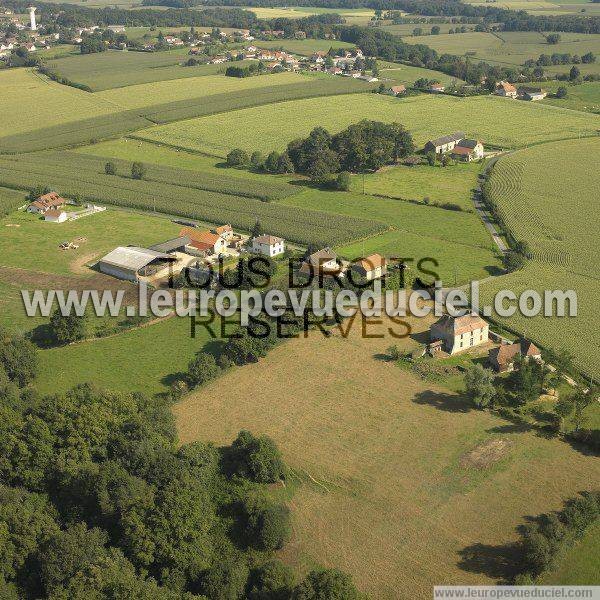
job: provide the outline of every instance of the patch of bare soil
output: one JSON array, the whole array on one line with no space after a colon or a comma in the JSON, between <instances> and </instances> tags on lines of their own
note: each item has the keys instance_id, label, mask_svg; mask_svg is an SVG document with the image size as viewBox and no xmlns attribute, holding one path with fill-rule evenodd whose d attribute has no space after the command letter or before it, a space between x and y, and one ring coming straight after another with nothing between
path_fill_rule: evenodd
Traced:
<instances>
[{"instance_id":1,"label":"patch of bare soil","mask_svg":"<svg viewBox=\"0 0 600 600\"><path fill-rule=\"evenodd\" d=\"M13 227L17 228L20 227L20 224L15 224L9 223L4 225L7 227Z\"/></svg>"},{"instance_id":2,"label":"patch of bare soil","mask_svg":"<svg viewBox=\"0 0 600 600\"><path fill-rule=\"evenodd\" d=\"M481 470L488 468L502 459L508 452L512 444L508 440L500 438L495 438L480 444L475 448L462 456L459 462L460 466L465 469L469 468Z\"/></svg>"},{"instance_id":3,"label":"patch of bare soil","mask_svg":"<svg viewBox=\"0 0 600 600\"><path fill-rule=\"evenodd\" d=\"M90 263L97 257L97 253L92 253L79 256L72 261L69 266L72 272L81 275L88 275L90 271L89 270L88 263Z\"/></svg>"}]
</instances>

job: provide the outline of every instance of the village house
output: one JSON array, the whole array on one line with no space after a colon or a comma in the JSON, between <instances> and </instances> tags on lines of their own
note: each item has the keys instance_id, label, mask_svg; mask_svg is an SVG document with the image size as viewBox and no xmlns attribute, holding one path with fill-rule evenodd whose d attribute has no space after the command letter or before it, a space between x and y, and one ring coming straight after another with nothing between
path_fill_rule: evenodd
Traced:
<instances>
[{"instance_id":1,"label":"village house","mask_svg":"<svg viewBox=\"0 0 600 600\"><path fill-rule=\"evenodd\" d=\"M440 93L445 91L445 87L443 84L439 83L434 83L430 85L429 84L428 90L433 93Z\"/></svg>"},{"instance_id":2,"label":"village house","mask_svg":"<svg viewBox=\"0 0 600 600\"><path fill-rule=\"evenodd\" d=\"M260 254L271 257L277 256L285 252L285 247L284 240L278 237L269 235L262 235L254 238L252 241L251 251L256 254Z\"/></svg>"},{"instance_id":3,"label":"village house","mask_svg":"<svg viewBox=\"0 0 600 600\"><path fill-rule=\"evenodd\" d=\"M479 141L474 139L463 139L458 142L451 152L452 156L457 160L468 162L483 158L484 150L483 144Z\"/></svg>"},{"instance_id":4,"label":"village house","mask_svg":"<svg viewBox=\"0 0 600 600\"><path fill-rule=\"evenodd\" d=\"M398 86L393 86L389 88L389 92L396 96L402 95L406 93L406 86L404 85L396 85Z\"/></svg>"},{"instance_id":5,"label":"village house","mask_svg":"<svg viewBox=\"0 0 600 600\"><path fill-rule=\"evenodd\" d=\"M66 200L59 196L59 194L55 192L50 192L39 197L27 207L27 212L40 214L44 214L49 210L62 208L66 205Z\"/></svg>"},{"instance_id":6,"label":"village house","mask_svg":"<svg viewBox=\"0 0 600 600\"><path fill-rule=\"evenodd\" d=\"M125 26L121 25L108 25L106 28L114 33L124 33L125 31Z\"/></svg>"},{"instance_id":7,"label":"village house","mask_svg":"<svg viewBox=\"0 0 600 600\"><path fill-rule=\"evenodd\" d=\"M424 147L424 152L434 152L437 154L442 154L453 150L457 143L466 137L464 132L456 132L456 133L438 138L427 142Z\"/></svg>"},{"instance_id":8,"label":"village house","mask_svg":"<svg viewBox=\"0 0 600 600\"><path fill-rule=\"evenodd\" d=\"M387 272L387 262L384 256L377 253L374 253L353 263L351 269L361 277L369 281L383 277Z\"/></svg>"},{"instance_id":9,"label":"village house","mask_svg":"<svg viewBox=\"0 0 600 600\"><path fill-rule=\"evenodd\" d=\"M521 339L515 343L502 345L489 351L488 360L493 369L498 372L508 372L514 370L514 364L519 357L529 360L532 359L537 361L541 361L541 351L529 340Z\"/></svg>"},{"instance_id":10,"label":"village house","mask_svg":"<svg viewBox=\"0 0 600 600\"><path fill-rule=\"evenodd\" d=\"M513 85L508 82L500 81L497 85L495 90L495 94L499 96L505 97L516 98L517 96L517 89Z\"/></svg>"},{"instance_id":11,"label":"village house","mask_svg":"<svg viewBox=\"0 0 600 600\"><path fill-rule=\"evenodd\" d=\"M432 344L441 341L441 346L443 350L449 354L454 354L479 345L484 344L488 341L489 329L489 324L477 315L468 315L457 317L449 315L443 316L430 327L430 337Z\"/></svg>"},{"instance_id":12,"label":"village house","mask_svg":"<svg viewBox=\"0 0 600 600\"><path fill-rule=\"evenodd\" d=\"M164 40L168 45L175 46L183 46L184 44L183 40L175 36L167 35L168 36L164 36Z\"/></svg>"},{"instance_id":13,"label":"village house","mask_svg":"<svg viewBox=\"0 0 600 600\"><path fill-rule=\"evenodd\" d=\"M211 228L210 232L219 236L226 241L233 240L234 234L231 224L226 224L212 229Z\"/></svg>"},{"instance_id":14,"label":"village house","mask_svg":"<svg viewBox=\"0 0 600 600\"><path fill-rule=\"evenodd\" d=\"M24 48L29 52L34 52L37 50L36 46L32 43L26 43L25 45L24 43Z\"/></svg>"},{"instance_id":15,"label":"village house","mask_svg":"<svg viewBox=\"0 0 600 600\"><path fill-rule=\"evenodd\" d=\"M521 87L518 91L518 97L523 100L530 101L536 101L544 99L547 95L547 91L541 88Z\"/></svg>"},{"instance_id":16,"label":"village house","mask_svg":"<svg viewBox=\"0 0 600 600\"><path fill-rule=\"evenodd\" d=\"M321 274L326 275L332 275L341 274L343 269L338 260L336 253L331 248L327 247L314 253L305 258L299 270L300 273L308 276Z\"/></svg>"},{"instance_id":17,"label":"village house","mask_svg":"<svg viewBox=\"0 0 600 600\"><path fill-rule=\"evenodd\" d=\"M207 230L201 230L191 227L185 227L180 230L180 237L188 236L191 240L189 245L192 250L196 250L208 254L214 254L219 255L225 250L227 243L225 239L219 235Z\"/></svg>"},{"instance_id":18,"label":"village house","mask_svg":"<svg viewBox=\"0 0 600 600\"><path fill-rule=\"evenodd\" d=\"M48 222L60 223L65 222L68 218L68 214L63 210L59 210L51 209L44 212L44 220Z\"/></svg>"}]
</instances>

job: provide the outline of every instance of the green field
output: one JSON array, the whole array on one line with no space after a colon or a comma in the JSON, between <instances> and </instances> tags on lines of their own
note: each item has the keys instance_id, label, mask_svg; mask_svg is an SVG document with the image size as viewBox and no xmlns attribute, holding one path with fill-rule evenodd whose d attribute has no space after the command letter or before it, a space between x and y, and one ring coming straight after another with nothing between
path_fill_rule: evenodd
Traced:
<instances>
[{"instance_id":1,"label":"green field","mask_svg":"<svg viewBox=\"0 0 600 600\"><path fill-rule=\"evenodd\" d=\"M63 124L98 116L105 116L118 111L115 107L85 92L53 82L29 69L8 69L0 71L0 105L2 109L2 117L0 121L0 138L7 136L33 131L43 127ZM0 140L0 153L4 147Z\"/></svg>"},{"instance_id":2,"label":"green field","mask_svg":"<svg viewBox=\"0 0 600 600\"><path fill-rule=\"evenodd\" d=\"M448 96L423 95L401 99L376 94L360 94L285 102L226 113L149 129L137 134L142 138L222 156L235 147L266 152L275 149L283 149L292 139L306 135L314 126L322 126L334 132L362 119L373 119L404 124L412 133L417 143L422 145L427 139L462 129L470 136L477 137L485 143L508 147L521 146L547 140L567 138L596 133L597 121L586 114L537 104L521 102L506 102L504 98L490 97L457 98Z\"/></svg>"},{"instance_id":3,"label":"green field","mask_svg":"<svg viewBox=\"0 0 600 600\"><path fill-rule=\"evenodd\" d=\"M477 215L471 213L451 211L429 206L419 205L394 199L351 193L325 192L311 190L285 199L282 203L286 205L319 210L361 218L371 218L391 227L392 231L338 247L340 255L350 259L376 252L389 256L414 258L415 262L430 256L440 264L435 270L445 284L465 283L473 279L480 279L499 272L500 261L492 249L492 242Z\"/></svg>"},{"instance_id":4,"label":"green field","mask_svg":"<svg viewBox=\"0 0 600 600\"><path fill-rule=\"evenodd\" d=\"M423 78L431 80L436 80L448 84L454 82L461 83L461 80L438 71L396 63L382 62L380 70L380 80L385 82L387 86L401 83L413 85L416 80Z\"/></svg>"},{"instance_id":5,"label":"green field","mask_svg":"<svg viewBox=\"0 0 600 600\"><path fill-rule=\"evenodd\" d=\"M542 100L543 103L560 107L600 114L600 82L587 82L580 85L570 85L564 82L552 82L544 85L549 91L554 92L561 86L567 87L567 97L560 99L549 96Z\"/></svg>"},{"instance_id":6,"label":"green field","mask_svg":"<svg viewBox=\"0 0 600 600\"><path fill-rule=\"evenodd\" d=\"M253 12L261 19L287 18L291 19L298 18L303 18L311 15L331 13L339 14L345 19L347 24L352 25L364 25L368 23L374 15L374 11L367 9L355 9L335 8L331 9L318 7L243 7Z\"/></svg>"},{"instance_id":7,"label":"green field","mask_svg":"<svg viewBox=\"0 0 600 600\"><path fill-rule=\"evenodd\" d=\"M551 45L546 42L544 35L536 32L501 32L497 33L471 32L472 33L403 38L408 43L423 43L441 53L448 53L458 55L470 55L474 60L478 59L503 66L519 66L529 59L537 59L540 54L566 53L582 55L590 51L597 55L600 55L600 34L560 33L561 39L558 44ZM600 72L600 63L578 65L583 75ZM564 73L569 71L571 65L556 65L543 68L549 73Z\"/></svg>"},{"instance_id":8,"label":"green field","mask_svg":"<svg viewBox=\"0 0 600 600\"><path fill-rule=\"evenodd\" d=\"M424 34L429 34L434 24L425 23L405 23L401 24L384 25L379 28L383 30L400 37L406 37L413 36L413 32L415 28L421 28ZM469 31L474 29L475 25L446 23L437 23L434 25L440 27L440 35L447 34L450 29L454 29L462 26L466 27ZM415 40L420 40L420 43L426 44L429 37L428 35L423 35L419 36L415 36ZM459 36L464 34L455 34Z\"/></svg>"},{"instance_id":9,"label":"green field","mask_svg":"<svg viewBox=\"0 0 600 600\"><path fill-rule=\"evenodd\" d=\"M515 10L524 10L530 14L537 15L583 14L590 16L600 14L600 7L589 0L499 0L494 6ZM479 5L486 5L485 0L467 0L468 4Z\"/></svg>"},{"instance_id":10,"label":"green field","mask_svg":"<svg viewBox=\"0 0 600 600\"><path fill-rule=\"evenodd\" d=\"M0 183L13 188L49 185L68 195L79 195L86 200L145 210L151 210L216 223L229 223L248 232L259 218L266 231L297 243L321 242L342 243L361 238L385 229L385 225L375 221L336 215L327 215L318 211L287 207L284 211L277 205L248 195L269 193L265 183L228 179L224 173L221 180L186 169L163 167L149 168L145 180L133 180L124 166L119 165L119 176L104 175L105 159L89 155L72 153L42 153L0 158ZM282 187L281 181L272 180L273 193L280 194ZM216 184L221 191L212 191Z\"/></svg>"},{"instance_id":11,"label":"green field","mask_svg":"<svg viewBox=\"0 0 600 600\"><path fill-rule=\"evenodd\" d=\"M255 43L259 48L276 49L282 48L289 52L304 55L309 55L317 51L327 51L332 47L339 48L344 47L353 49L356 45L337 40L313 39L298 40L288 39L281 39L270 41L259 41Z\"/></svg>"},{"instance_id":12,"label":"green field","mask_svg":"<svg viewBox=\"0 0 600 600\"><path fill-rule=\"evenodd\" d=\"M410 167L400 166L384 168L375 173L371 173L364 176L357 175L353 177L352 189L357 192L362 192L364 183L364 191L368 194L374 194L407 200L422 200L428 197L431 203L436 202L440 203L449 202L458 204L465 210L473 210L472 200L473 190L477 182L477 177L482 167L481 163L458 164L448 167L420 165Z\"/></svg>"},{"instance_id":13,"label":"green field","mask_svg":"<svg viewBox=\"0 0 600 600\"><path fill-rule=\"evenodd\" d=\"M600 359L593 349L597 348L598 314L594 301L597 296L597 282L600 275L600 264L594 245L600 223L595 203L596 191L600 185L599 171L596 167L600 138L542 145L517 152L500 160L494 167L490 180L490 196L497 205L505 223L516 239L528 241L535 259L525 269L486 283L484 287L486 295L506 287L517 292L531 288L541 291L548 289L576 290L578 298L578 317L546 318L541 315L531 318L519 314L503 320L507 325L527 335L546 347L557 348L566 347L575 354L578 366L597 378L600 373Z\"/></svg>"},{"instance_id":14,"label":"green field","mask_svg":"<svg viewBox=\"0 0 600 600\"><path fill-rule=\"evenodd\" d=\"M311 84L312 79L295 73L281 73L261 77L239 78L215 75L155 82L111 89L96 93L95 96L124 109L145 108L150 106L226 93L234 95L239 92L264 87L269 87L299 83Z\"/></svg>"},{"instance_id":15,"label":"green field","mask_svg":"<svg viewBox=\"0 0 600 600\"><path fill-rule=\"evenodd\" d=\"M71 80L89 86L94 92L107 89L157 81L212 75L226 71L224 65L206 65L191 67L184 67L180 64L185 61L188 55L188 49L184 48L161 52L134 52L110 51L99 53L73 56L47 62L50 68Z\"/></svg>"}]
</instances>

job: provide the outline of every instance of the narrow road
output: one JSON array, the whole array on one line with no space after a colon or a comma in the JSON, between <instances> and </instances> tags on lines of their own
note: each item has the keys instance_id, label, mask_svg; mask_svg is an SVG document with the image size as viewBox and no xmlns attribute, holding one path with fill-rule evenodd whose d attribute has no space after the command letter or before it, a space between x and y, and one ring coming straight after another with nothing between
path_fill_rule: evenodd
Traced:
<instances>
[{"instance_id":1,"label":"narrow road","mask_svg":"<svg viewBox=\"0 0 600 600\"><path fill-rule=\"evenodd\" d=\"M473 197L473 201L475 209L499 250L503 253L507 252L509 249L500 236L492 220L489 212L482 201L483 193L481 185L481 180L494 165L500 156L495 156L489 160L478 179L477 185Z\"/></svg>"}]
</instances>

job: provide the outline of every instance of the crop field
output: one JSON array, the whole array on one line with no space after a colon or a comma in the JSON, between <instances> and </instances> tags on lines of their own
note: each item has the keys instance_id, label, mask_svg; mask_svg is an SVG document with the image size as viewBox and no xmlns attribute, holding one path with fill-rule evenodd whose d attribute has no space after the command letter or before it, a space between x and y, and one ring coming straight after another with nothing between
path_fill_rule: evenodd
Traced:
<instances>
[{"instance_id":1,"label":"crop field","mask_svg":"<svg viewBox=\"0 0 600 600\"><path fill-rule=\"evenodd\" d=\"M594 243L597 233L600 229L600 216L597 209L596 194L600 186L600 171L596 168L600 151L600 137L552 144L546 144L520 151L502 159L494 166L489 182L491 198L497 206L507 227L511 230L516 239L529 241L535 260L568 269L587 276L600 277L600 263Z\"/></svg>"},{"instance_id":2,"label":"crop field","mask_svg":"<svg viewBox=\"0 0 600 600\"><path fill-rule=\"evenodd\" d=\"M365 237L386 229L386 225L380 222L289 207L284 208L248 195L252 192L252 182L237 179L229 181L229 193L205 190L209 186L201 174L186 170L171 169L167 174L167 167L149 168L146 180L133 180L126 171L117 177L104 174L104 160L81 154L50 153L5 157L0 157L0 184L14 188L31 188L41 185L52 186L68 196L78 195L84 199L129 208L161 212L214 223L229 223L248 232L259 218L265 229L288 240L300 243L342 243ZM280 193L282 184L275 180L272 186ZM264 184L257 183L261 195L267 193ZM234 193L234 186L241 191Z\"/></svg>"},{"instance_id":3,"label":"crop field","mask_svg":"<svg viewBox=\"0 0 600 600\"><path fill-rule=\"evenodd\" d=\"M298 83L310 83L311 79L295 73L281 73L264 76L244 78L227 77L223 75L211 75L192 78L169 80L118 88L98 92L94 95L121 108L129 109L144 108L155 105L181 101L219 94L236 94L237 92L259 88Z\"/></svg>"},{"instance_id":4,"label":"crop field","mask_svg":"<svg viewBox=\"0 0 600 600\"><path fill-rule=\"evenodd\" d=\"M0 217L16 209L26 203L26 194L21 191L0 187Z\"/></svg>"},{"instance_id":5,"label":"crop field","mask_svg":"<svg viewBox=\"0 0 600 600\"><path fill-rule=\"evenodd\" d=\"M423 95L401 99L375 94L356 94L343 96L285 102L230 112L148 129L137 135L142 138L222 156L235 147L266 152L275 149L282 150L292 139L306 135L316 126L322 126L334 133L361 119L374 119L405 124L419 145L428 139L459 130L465 130L467 135L481 139L484 143L507 147L521 146L538 142L595 134L598 124L590 115L538 104L510 101L496 97L457 98L448 96Z\"/></svg>"},{"instance_id":6,"label":"crop field","mask_svg":"<svg viewBox=\"0 0 600 600\"><path fill-rule=\"evenodd\" d=\"M368 327L368 334L386 334L382 339L362 338L357 322L347 340L338 335L327 339L318 334L283 344L258 363L236 368L174 406L180 441L210 440L220 445L231 442L241 427L274 438L299 485L293 499L293 538L281 557L302 571L317 563L350 571L359 587L376 599L431 598L431 584L492 584L510 574L505 561L525 516L553 510L600 476L600 464L595 457L579 453L564 442L521 431L489 413L470 409L462 398L442 387L425 382L379 358L392 341L384 325ZM501 439L505 450L481 468L475 468L468 459L482 448ZM409 319L414 335L425 330L430 321ZM402 349L416 347L412 339L394 340Z\"/></svg>"},{"instance_id":7,"label":"crop field","mask_svg":"<svg viewBox=\"0 0 600 600\"><path fill-rule=\"evenodd\" d=\"M375 173L368 174L363 177L359 175L354 176L352 180L352 190L356 192L362 192L364 183L364 189L367 194L381 195L393 198L422 201L427 198L432 202L442 203L447 202L456 203L465 210L473 210L472 196L478 175L483 165L479 163L454 164L446 168L439 166L431 167L427 165L386 167Z\"/></svg>"},{"instance_id":8,"label":"crop field","mask_svg":"<svg viewBox=\"0 0 600 600\"><path fill-rule=\"evenodd\" d=\"M581 14L583 12L589 16L600 14L600 7L589 0L514 0L500 0L497 4L498 7L506 8L514 10L524 10L529 13L535 15ZM485 0L467 0L468 4L481 5L485 5Z\"/></svg>"},{"instance_id":9,"label":"crop field","mask_svg":"<svg viewBox=\"0 0 600 600\"><path fill-rule=\"evenodd\" d=\"M345 18L347 23L351 25L366 24L374 15L374 11L367 9L351 9L337 8L333 9L306 7L243 7L253 12L261 19L286 18L303 18L312 15L330 13L338 14Z\"/></svg>"},{"instance_id":10,"label":"crop field","mask_svg":"<svg viewBox=\"0 0 600 600\"><path fill-rule=\"evenodd\" d=\"M424 23L423 24L413 23L403 23L401 24L384 25L379 28L383 30L400 37L413 37L417 38L417 36L413 36L414 29L421 28L424 34L428 34L434 24ZM450 29L454 30L458 25L451 23L436 23L435 25L440 28L440 34L447 34ZM427 44L428 36L418 36L420 43ZM464 26L469 30L474 30L475 25L464 24L459 24L459 26ZM463 34L455 34L459 36Z\"/></svg>"},{"instance_id":11,"label":"crop field","mask_svg":"<svg viewBox=\"0 0 600 600\"><path fill-rule=\"evenodd\" d=\"M28 152L53 148L60 148L92 143L104 139L132 133L155 123L166 123L226 111L295 99L370 91L374 84L366 84L353 79L336 77L306 77L300 82L246 89L235 93L222 93L153 105L135 109L123 109L119 112L74 122L57 125L0 138L0 148L5 152ZM98 97L97 102L114 110L119 110L115 105ZM263 82L268 85L270 75ZM87 94L93 98L97 95Z\"/></svg>"},{"instance_id":12,"label":"crop field","mask_svg":"<svg viewBox=\"0 0 600 600\"><path fill-rule=\"evenodd\" d=\"M119 110L85 92L53 82L30 69L8 69L0 71L0 105L2 109L2 116L0 120L0 138L31 131L44 127L63 124L98 116L106 116ZM0 152L4 148L0 140Z\"/></svg>"},{"instance_id":13,"label":"crop field","mask_svg":"<svg viewBox=\"0 0 600 600\"><path fill-rule=\"evenodd\" d=\"M67 57L47 62L49 67L72 81L87 85L94 91L151 82L216 74L225 71L225 67L221 65L206 65L191 67L184 67L180 64L187 59L188 50L184 48L162 52L126 52L109 50L107 52Z\"/></svg>"},{"instance_id":14,"label":"crop field","mask_svg":"<svg viewBox=\"0 0 600 600\"><path fill-rule=\"evenodd\" d=\"M560 33L561 39L558 44L551 45L546 42L544 35L536 32L502 32L495 34L480 32L444 35L421 37L407 37L403 40L409 43L424 43L439 52L460 55L468 54L474 58L501 65L522 65L527 59L537 59L540 54L567 53L581 55L591 51L597 55L600 54L600 34ZM578 66L583 74L600 72L598 63ZM544 68L547 72L552 73L568 72L570 65L557 65Z\"/></svg>"}]
</instances>

